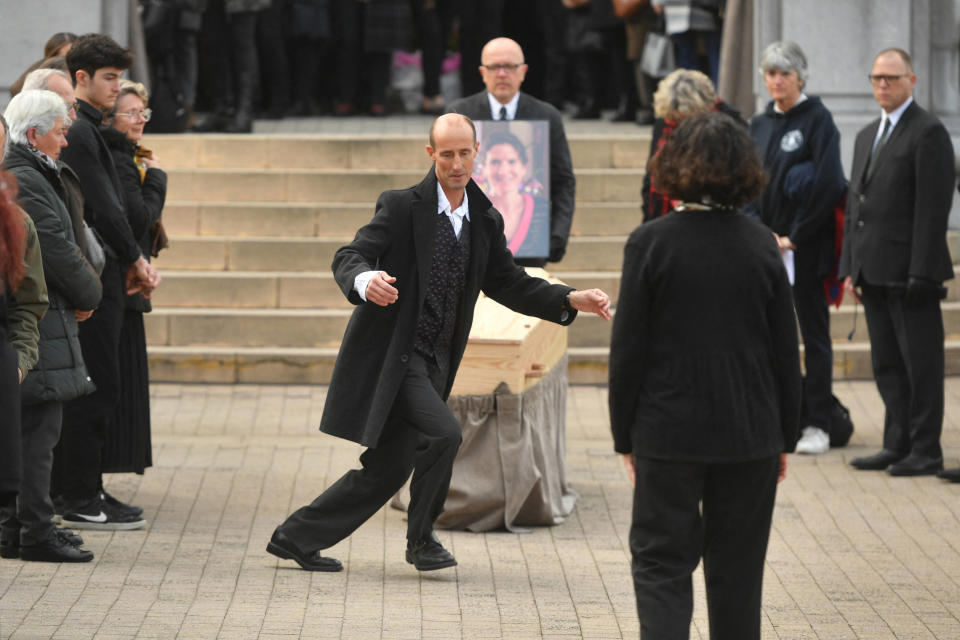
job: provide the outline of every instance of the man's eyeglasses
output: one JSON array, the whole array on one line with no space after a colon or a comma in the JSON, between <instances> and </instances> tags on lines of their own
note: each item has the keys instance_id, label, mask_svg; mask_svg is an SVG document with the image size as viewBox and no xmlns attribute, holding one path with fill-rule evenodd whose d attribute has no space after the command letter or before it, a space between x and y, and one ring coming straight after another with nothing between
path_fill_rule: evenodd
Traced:
<instances>
[{"instance_id":1,"label":"man's eyeglasses","mask_svg":"<svg viewBox=\"0 0 960 640\"><path fill-rule=\"evenodd\" d=\"M142 111L134 111L119 113L116 114L116 116L121 116L126 118L130 120L134 120L138 118L142 118L145 122L149 122L152 116L152 109L145 109Z\"/></svg>"},{"instance_id":2,"label":"man's eyeglasses","mask_svg":"<svg viewBox=\"0 0 960 640\"><path fill-rule=\"evenodd\" d=\"M868 79L872 84L877 85L882 82L886 82L887 84L891 84L901 78L906 77L910 74L885 75L877 74L868 74Z\"/></svg>"},{"instance_id":3,"label":"man's eyeglasses","mask_svg":"<svg viewBox=\"0 0 960 640\"><path fill-rule=\"evenodd\" d=\"M518 64L505 64L481 65L490 72L497 73L502 70L510 73L514 73L524 64L522 63Z\"/></svg>"}]
</instances>

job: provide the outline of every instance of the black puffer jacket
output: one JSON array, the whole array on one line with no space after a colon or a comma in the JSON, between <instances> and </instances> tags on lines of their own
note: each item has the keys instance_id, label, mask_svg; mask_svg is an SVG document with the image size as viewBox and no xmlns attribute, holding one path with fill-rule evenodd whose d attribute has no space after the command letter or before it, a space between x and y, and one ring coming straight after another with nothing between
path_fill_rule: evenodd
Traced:
<instances>
[{"instance_id":1,"label":"black puffer jacket","mask_svg":"<svg viewBox=\"0 0 960 640\"><path fill-rule=\"evenodd\" d=\"M57 171L45 165L24 146L15 144L8 148L4 166L17 177L19 188L18 202L34 222L38 234L49 298L49 310L40 322L39 362L26 377L21 388L21 400L26 404L54 401L67 401L93 391L94 387L85 367L77 335L78 327L73 310L91 310L98 305L102 295L100 278L83 256L76 242L72 221L64 203L64 188Z\"/></svg>"}]
</instances>

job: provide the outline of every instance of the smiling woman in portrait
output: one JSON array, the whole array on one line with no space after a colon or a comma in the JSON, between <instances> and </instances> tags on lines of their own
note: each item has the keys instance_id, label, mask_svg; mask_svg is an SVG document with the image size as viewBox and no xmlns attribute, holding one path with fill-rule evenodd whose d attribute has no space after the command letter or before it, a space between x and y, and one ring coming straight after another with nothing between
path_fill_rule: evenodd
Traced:
<instances>
[{"instance_id":1,"label":"smiling woman in portrait","mask_svg":"<svg viewBox=\"0 0 960 640\"><path fill-rule=\"evenodd\" d=\"M516 256L546 256L548 248L540 234L530 232L550 213L548 203L542 194L543 186L532 177L532 167L525 145L516 135L506 131L490 134L486 142L481 164L480 177L481 186L495 207L503 217L505 234L509 250Z\"/></svg>"}]
</instances>

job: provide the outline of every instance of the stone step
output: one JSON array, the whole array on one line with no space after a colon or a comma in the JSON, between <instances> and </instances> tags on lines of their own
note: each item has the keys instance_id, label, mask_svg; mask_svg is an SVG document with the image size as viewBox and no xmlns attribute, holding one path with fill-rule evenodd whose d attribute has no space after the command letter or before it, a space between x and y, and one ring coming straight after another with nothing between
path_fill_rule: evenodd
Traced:
<instances>
[{"instance_id":1,"label":"stone step","mask_svg":"<svg viewBox=\"0 0 960 640\"><path fill-rule=\"evenodd\" d=\"M335 250L352 240L352 236L315 238L292 238L288 237L254 238L219 236L199 237L171 236L169 248L163 251L154 263L157 268L163 270L264 271L318 271L329 273ZM584 271L610 270L619 271L622 267L622 252L626 236L571 237L562 265L564 271Z\"/></svg>"},{"instance_id":2,"label":"stone step","mask_svg":"<svg viewBox=\"0 0 960 640\"><path fill-rule=\"evenodd\" d=\"M305 203L270 202L248 203L190 201L167 201L163 212L164 225L168 234L184 236L216 236L267 237L280 235L294 237L352 237L353 233L373 217L376 202L339 202ZM580 201L576 206L571 235L627 235L643 221L639 204Z\"/></svg>"},{"instance_id":3,"label":"stone step","mask_svg":"<svg viewBox=\"0 0 960 640\"><path fill-rule=\"evenodd\" d=\"M312 308L345 309L353 307L340 290L328 269L324 272L270 271L185 271L161 270L163 282L153 296L154 308L175 307L247 308Z\"/></svg>"},{"instance_id":4,"label":"stone step","mask_svg":"<svg viewBox=\"0 0 960 640\"><path fill-rule=\"evenodd\" d=\"M305 347L333 347L339 344L351 313L352 308L249 308L189 308L159 307L144 317L148 344L174 346ZM568 343L570 347L609 347L612 324L590 314L581 314L568 331ZM832 340L843 344L851 330L856 327L853 342L868 342L868 334L862 311L845 307L831 310L830 327ZM949 335L960 334L960 302L949 302L942 305L945 332Z\"/></svg>"},{"instance_id":5,"label":"stone step","mask_svg":"<svg viewBox=\"0 0 960 640\"><path fill-rule=\"evenodd\" d=\"M334 252L352 239L352 235L337 237L292 237L170 236L170 247L154 260L157 267L164 270L265 271L300 271L329 273ZM622 265L623 247L627 237L622 235L604 236L575 236L570 238L564 260L550 267L559 271L621 271ZM949 243L954 265L958 265L957 236L951 231Z\"/></svg>"},{"instance_id":6,"label":"stone step","mask_svg":"<svg viewBox=\"0 0 960 640\"><path fill-rule=\"evenodd\" d=\"M432 163L425 151L426 136L284 135L247 135L240 137L232 135L188 134L166 135L153 134L145 137L143 145L153 151L164 168L173 169L190 168L333 169L387 170L399 167L416 168L422 175ZM649 152L650 130L638 130L637 134L621 137L594 135L567 135L574 169L626 168L641 169L645 167Z\"/></svg>"},{"instance_id":7,"label":"stone step","mask_svg":"<svg viewBox=\"0 0 960 640\"><path fill-rule=\"evenodd\" d=\"M167 196L171 201L223 201L243 203L276 201L310 203L329 201L338 202L364 202L371 207L383 191L390 189L402 189L419 183L425 174L423 170L397 169L260 169L238 168L175 168L167 171L169 178ZM576 171L577 183L577 197L584 201L635 203L639 201L643 174L643 169L630 168L626 169L580 169Z\"/></svg>"},{"instance_id":8,"label":"stone step","mask_svg":"<svg viewBox=\"0 0 960 640\"><path fill-rule=\"evenodd\" d=\"M303 348L175 347L149 346L148 351L151 381L166 382L328 384L338 349L331 347ZM568 350L569 359L568 370L570 382L576 384L606 384L608 380L608 361L609 349L602 347L573 347ZM834 344L834 380L872 379L869 345L865 343ZM960 337L950 336L945 345L947 375L960 375Z\"/></svg>"},{"instance_id":9,"label":"stone step","mask_svg":"<svg viewBox=\"0 0 960 640\"><path fill-rule=\"evenodd\" d=\"M342 294L329 270L312 272L283 271L188 271L162 269L164 282L154 295L153 304L158 307L311 308L351 308L352 306ZM562 281L577 289L600 288L616 301L619 295L620 270L592 271L568 271L559 269L551 272ZM955 278L947 283L948 291L946 302L960 302L960 266L954 265ZM852 296L844 296L842 308L851 308L854 304Z\"/></svg>"},{"instance_id":10,"label":"stone step","mask_svg":"<svg viewBox=\"0 0 960 640\"><path fill-rule=\"evenodd\" d=\"M343 295L330 272L262 271L184 271L163 269L163 283L153 296L153 307L271 308L307 308L348 309L354 307ZM552 274L576 289L601 288L616 301L620 276L619 271L557 271Z\"/></svg>"}]
</instances>

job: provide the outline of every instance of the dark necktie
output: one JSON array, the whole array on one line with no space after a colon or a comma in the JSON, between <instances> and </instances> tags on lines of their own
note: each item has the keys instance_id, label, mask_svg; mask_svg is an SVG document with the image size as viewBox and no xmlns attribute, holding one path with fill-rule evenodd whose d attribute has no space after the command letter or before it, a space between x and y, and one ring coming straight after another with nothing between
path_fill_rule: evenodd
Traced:
<instances>
[{"instance_id":1,"label":"dark necktie","mask_svg":"<svg viewBox=\"0 0 960 640\"><path fill-rule=\"evenodd\" d=\"M499 114L499 119L502 120L507 120L507 110L505 106L501 106Z\"/></svg>"},{"instance_id":2,"label":"dark necktie","mask_svg":"<svg viewBox=\"0 0 960 640\"><path fill-rule=\"evenodd\" d=\"M890 131L891 123L890 118L884 118L885 123L882 133L873 150L867 166L867 178L872 174L878 155L885 144Z\"/></svg>"}]
</instances>

